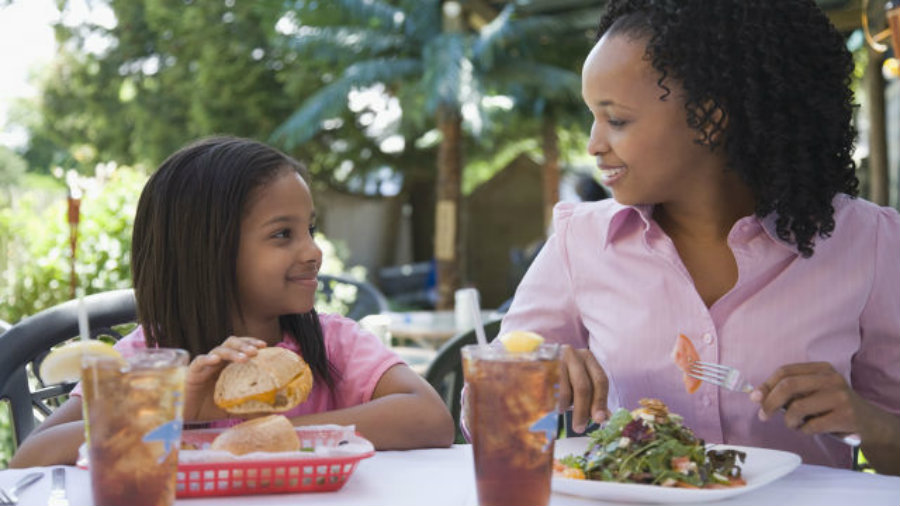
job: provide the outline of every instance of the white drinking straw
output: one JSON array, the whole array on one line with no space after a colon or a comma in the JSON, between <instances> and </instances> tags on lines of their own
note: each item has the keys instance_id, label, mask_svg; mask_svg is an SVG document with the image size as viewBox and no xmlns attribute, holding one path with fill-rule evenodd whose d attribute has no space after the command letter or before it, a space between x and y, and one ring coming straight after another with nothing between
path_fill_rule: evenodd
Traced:
<instances>
[{"instance_id":1,"label":"white drinking straw","mask_svg":"<svg viewBox=\"0 0 900 506\"><path fill-rule=\"evenodd\" d=\"M478 343L482 346L487 346L487 341L481 316L481 310L477 290L473 288L470 288L465 290L471 299L471 303L469 307L472 313L472 319Z\"/></svg>"},{"instance_id":2,"label":"white drinking straw","mask_svg":"<svg viewBox=\"0 0 900 506\"><path fill-rule=\"evenodd\" d=\"M77 288L78 302L77 308L78 312L78 323L80 336L82 341L87 341L89 338L89 331L87 310L84 298L84 292L83 288Z\"/></svg>"}]
</instances>

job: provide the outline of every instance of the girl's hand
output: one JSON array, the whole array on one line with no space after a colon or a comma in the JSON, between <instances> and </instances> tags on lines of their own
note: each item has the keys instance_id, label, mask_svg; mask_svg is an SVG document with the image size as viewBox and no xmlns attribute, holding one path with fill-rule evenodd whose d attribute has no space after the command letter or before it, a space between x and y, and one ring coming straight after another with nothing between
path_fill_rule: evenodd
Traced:
<instances>
[{"instance_id":1,"label":"girl's hand","mask_svg":"<svg viewBox=\"0 0 900 506\"><path fill-rule=\"evenodd\" d=\"M789 364L781 367L751 394L751 400L760 403L759 418L764 421L769 419L772 415L783 407L785 411L783 418L787 426L809 435L828 432L837 433L859 433L864 441L866 436L866 418L872 406L855 393L844 378L827 362Z\"/></svg>"},{"instance_id":2,"label":"girl's hand","mask_svg":"<svg viewBox=\"0 0 900 506\"><path fill-rule=\"evenodd\" d=\"M195 356L189 365L185 385L184 420L208 420L228 417L228 414L216 406L213 400L215 383L221 370L230 362L246 362L250 356L255 356L260 348L266 347L266 342L256 338L231 336L220 345L213 349L208 353Z\"/></svg>"},{"instance_id":3,"label":"girl's hand","mask_svg":"<svg viewBox=\"0 0 900 506\"><path fill-rule=\"evenodd\" d=\"M589 415L597 424L608 418L609 414L607 407L608 379L605 372L589 349L575 349L568 345L563 345L560 352L562 364L560 383L560 390L559 407L560 411L567 411L570 407L573 411L572 420L572 428L578 432L583 432L586 428Z\"/></svg>"}]
</instances>

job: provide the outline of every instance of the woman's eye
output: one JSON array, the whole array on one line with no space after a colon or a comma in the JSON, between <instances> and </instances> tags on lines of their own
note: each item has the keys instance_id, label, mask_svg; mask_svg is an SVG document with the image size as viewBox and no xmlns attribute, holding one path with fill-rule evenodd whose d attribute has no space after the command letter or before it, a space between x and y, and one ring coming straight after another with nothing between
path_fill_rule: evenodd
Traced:
<instances>
[{"instance_id":1,"label":"woman's eye","mask_svg":"<svg viewBox=\"0 0 900 506\"><path fill-rule=\"evenodd\" d=\"M314 235L317 230L317 226L315 225L311 225L308 229L308 230L310 236L314 236Z\"/></svg>"}]
</instances>

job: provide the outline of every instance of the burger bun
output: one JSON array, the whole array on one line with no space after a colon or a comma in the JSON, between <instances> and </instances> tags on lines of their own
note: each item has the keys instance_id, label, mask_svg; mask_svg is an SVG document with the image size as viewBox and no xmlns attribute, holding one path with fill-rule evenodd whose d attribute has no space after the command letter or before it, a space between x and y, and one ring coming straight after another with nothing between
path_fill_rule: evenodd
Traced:
<instances>
[{"instance_id":1,"label":"burger bun","mask_svg":"<svg viewBox=\"0 0 900 506\"><path fill-rule=\"evenodd\" d=\"M283 412L291 409L306 400L312 388L313 380L310 367L296 352L280 347L269 347L258 350L257 354L244 362L232 362L221 371L215 386L214 403L230 414L244 415L252 413L262 413Z\"/></svg>"},{"instance_id":2,"label":"burger bun","mask_svg":"<svg viewBox=\"0 0 900 506\"><path fill-rule=\"evenodd\" d=\"M254 452L285 452L300 451L300 442L294 427L284 415L274 414L248 420L223 431L212 441L210 449L215 450L226 451L235 455L242 455Z\"/></svg>"}]
</instances>

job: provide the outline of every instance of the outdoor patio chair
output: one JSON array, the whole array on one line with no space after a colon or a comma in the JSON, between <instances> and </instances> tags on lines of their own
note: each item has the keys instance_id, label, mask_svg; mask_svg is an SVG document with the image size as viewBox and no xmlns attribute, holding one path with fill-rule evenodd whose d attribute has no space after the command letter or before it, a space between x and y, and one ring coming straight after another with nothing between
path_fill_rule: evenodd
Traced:
<instances>
[{"instance_id":1,"label":"outdoor patio chair","mask_svg":"<svg viewBox=\"0 0 900 506\"><path fill-rule=\"evenodd\" d=\"M78 318L78 300L70 300L23 319L0 335L0 400L8 400L14 433L14 444L17 448L41 420L52 412L58 405L59 397L70 392L75 383L44 385L38 373L42 361L52 347L79 335ZM89 295L84 298L89 320L91 339L103 335L118 339L123 336L112 327L135 322L136 315L134 298L132 289L123 289Z\"/></svg>"},{"instance_id":2,"label":"outdoor patio chair","mask_svg":"<svg viewBox=\"0 0 900 506\"><path fill-rule=\"evenodd\" d=\"M463 346L477 343L475 329L456 335L444 344L437 352L436 356L425 372L425 378L437 391L449 408L455 422L456 432L455 443L466 443L459 428L460 414L460 396L464 381L460 351ZM500 328L500 319L487 322L484 326L486 336L489 342L496 337Z\"/></svg>"},{"instance_id":3,"label":"outdoor patio chair","mask_svg":"<svg viewBox=\"0 0 900 506\"><path fill-rule=\"evenodd\" d=\"M324 295L327 301L331 302L336 295L341 301L341 293L343 289L348 288L356 291L350 295L350 304L345 316L358 321L367 315L383 313L389 310L388 302L384 294L371 284L366 282L339 275L318 274L320 294Z\"/></svg>"}]
</instances>

